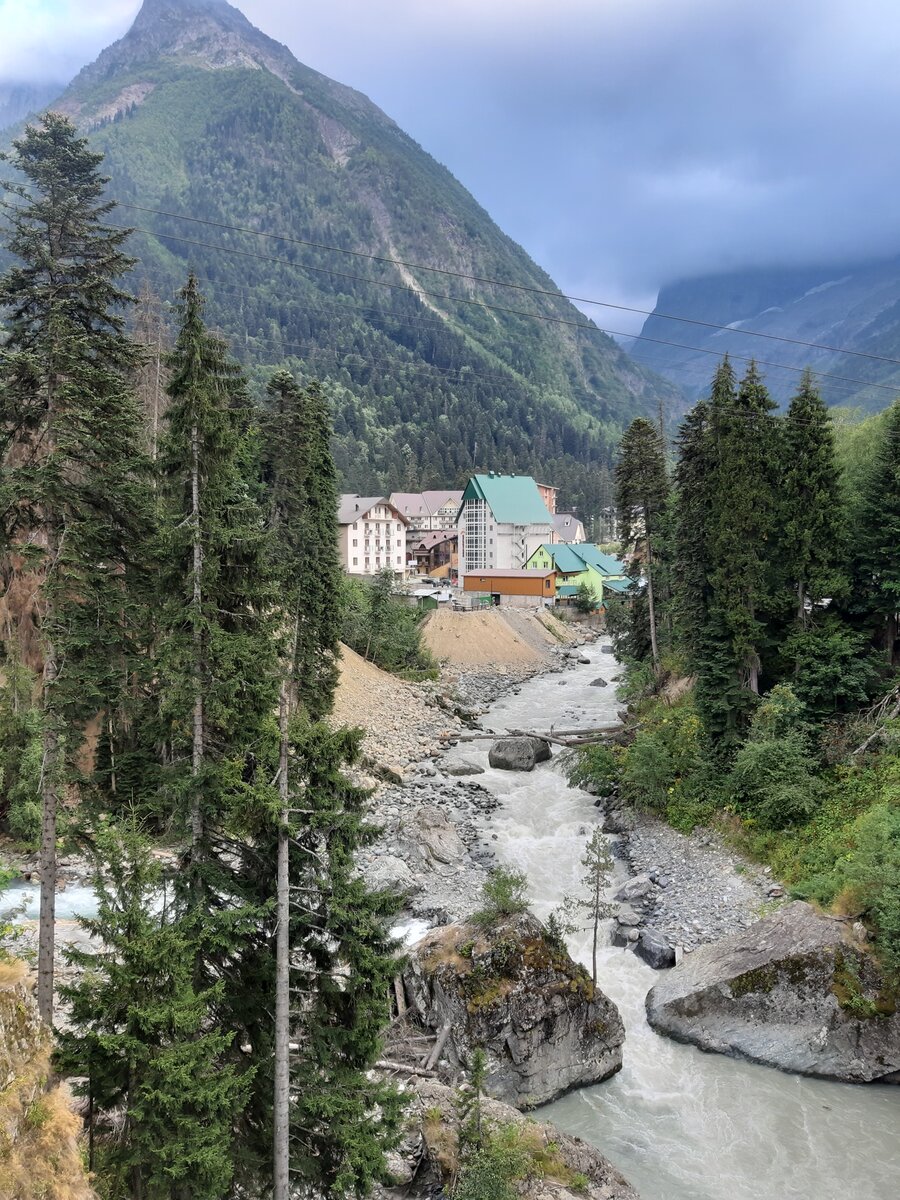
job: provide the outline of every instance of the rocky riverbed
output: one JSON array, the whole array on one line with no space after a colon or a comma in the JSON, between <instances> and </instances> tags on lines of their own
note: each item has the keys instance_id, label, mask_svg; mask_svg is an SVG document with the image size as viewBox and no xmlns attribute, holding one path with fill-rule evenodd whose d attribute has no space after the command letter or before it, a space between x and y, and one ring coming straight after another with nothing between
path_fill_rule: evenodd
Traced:
<instances>
[{"instance_id":1,"label":"rocky riverbed","mask_svg":"<svg viewBox=\"0 0 900 1200\"><path fill-rule=\"evenodd\" d=\"M614 822L622 831L619 837L620 851L637 883L632 882L631 895L626 898L628 911L620 912L620 926L650 927L665 936L673 946L688 952L746 928L780 903L785 890L773 881L770 870L748 862L725 845L720 836L708 830L699 830L688 837L650 814L619 811Z\"/></svg>"}]
</instances>

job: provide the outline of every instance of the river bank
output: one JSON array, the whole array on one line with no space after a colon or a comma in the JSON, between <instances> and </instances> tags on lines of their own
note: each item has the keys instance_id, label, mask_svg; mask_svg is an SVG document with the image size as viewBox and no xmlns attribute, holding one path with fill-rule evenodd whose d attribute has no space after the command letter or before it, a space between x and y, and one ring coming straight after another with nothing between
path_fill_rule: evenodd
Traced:
<instances>
[{"instance_id":1,"label":"river bank","mask_svg":"<svg viewBox=\"0 0 900 1200\"><path fill-rule=\"evenodd\" d=\"M597 955L600 988L617 1004L626 1026L623 1069L610 1081L573 1092L539 1111L539 1117L594 1144L634 1185L644 1200L846 1200L893 1200L897 1193L896 1143L900 1119L900 1089L886 1085L852 1085L802 1077L696 1049L657 1035L646 1022L645 1000L648 990L665 975L651 969L630 951L605 944ZM476 779L499 803L479 824L483 842L501 862L526 872L533 911L542 918L579 886L581 853L600 813L592 796L567 784L557 756L528 774L493 770L487 762L487 743L454 746L435 766L444 771L463 758L485 769ZM644 863L673 871L667 886L655 889L673 914L679 904L693 904L709 927L689 936L715 942L715 924L740 930L768 900L769 878L751 878L745 890L740 860L705 833L688 840L656 822L640 819L629 835ZM595 678L612 679L619 667L601 644L586 648L587 664L575 664L561 676L541 676L502 696L481 721L486 728L498 730L556 723L603 723L616 715L614 688L592 688ZM581 963L590 964L591 948L587 933L570 938L569 950ZM624 882L632 875L622 842L618 877ZM712 894L722 891L722 913ZM719 883L735 883L730 893Z\"/></svg>"}]
</instances>

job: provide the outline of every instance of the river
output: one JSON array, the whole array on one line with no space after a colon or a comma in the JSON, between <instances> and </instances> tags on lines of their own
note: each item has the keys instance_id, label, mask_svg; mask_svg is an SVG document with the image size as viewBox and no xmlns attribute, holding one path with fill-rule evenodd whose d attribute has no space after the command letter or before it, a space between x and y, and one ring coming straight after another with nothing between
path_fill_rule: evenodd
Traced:
<instances>
[{"instance_id":1,"label":"river","mask_svg":"<svg viewBox=\"0 0 900 1200\"><path fill-rule=\"evenodd\" d=\"M898 1200L900 1196L900 1086L843 1084L803 1078L680 1045L653 1033L644 1016L644 998L657 975L631 952L608 946L599 954L599 985L617 1003L627 1027L623 1070L604 1084L579 1090L542 1109L540 1116L597 1146L633 1183L644 1200ZM487 743L463 744L453 753L487 768L477 780L501 799L501 806L484 827L484 837L501 860L527 873L534 912L544 917L566 894L577 890L583 847L596 815L592 796L568 786L555 761L539 766L530 774L494 771L487 764ZM598 674L608 679L618 671L615 659L595 645L584 652L592 661L559 675L537 677L495 703L481 722L487 729L542 728L602 724L616 719L615 689L589 686ZM589 965L589 938L577 935L569 944L574 957Z\"/></svg>"}]
</instances>

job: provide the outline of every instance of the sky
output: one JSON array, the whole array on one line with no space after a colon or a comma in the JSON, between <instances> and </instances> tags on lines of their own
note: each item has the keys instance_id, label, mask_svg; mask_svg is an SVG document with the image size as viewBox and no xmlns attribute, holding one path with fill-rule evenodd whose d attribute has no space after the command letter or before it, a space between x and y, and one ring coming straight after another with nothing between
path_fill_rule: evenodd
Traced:
<instances>
[{"instance_id":1,"label":"sky","mask_svg":"<svg viewBox=\"0 0 900 1200\"><path fill-rule=\"evenodd\" d=\"M243 0L237 6L261 29L286 44L302 62L366 93L465 184L505 231L522 244L567 293L651 308L661 285L683 278L749 266L841 262L900 253L900 136L900 4L892 0L467 0ZM0 79L65 79L126 30L141 3L132 0L0 0ZM633 332L641 321L585 307L605 325Z\"/></svg>"}]
</instances>

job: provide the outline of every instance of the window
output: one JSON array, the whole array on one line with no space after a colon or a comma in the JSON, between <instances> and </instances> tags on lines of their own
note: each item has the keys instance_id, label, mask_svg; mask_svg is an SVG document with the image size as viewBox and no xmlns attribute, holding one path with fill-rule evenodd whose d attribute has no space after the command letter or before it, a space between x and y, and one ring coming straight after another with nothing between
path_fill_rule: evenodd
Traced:
<instances>
[{"instance_id":1,"label":"window","mask_svg":"<svg viewBox=\"0 0 900 1200\"><path fill-rule=\"evenodd\" d=\"M358 558L354 556L353 560L353 564L354 566L358 566Z\"/></svg>"},{"instance_id":2,"label":"window","mask_svg":"<svg viewBox=\"0 0 900 1200\"><path fill-rule=\"evenodd\" d=\"M358 546L358 541L355 537L352 542L352 544L354 548Z\"/></svg>"},{"instance_id":3,"label":"window","mask_svg":"<svg viewBox=\"0 0 900 1200\"><path fill-rule=\"evenodd\" d=\"M396 544L398 548L401 547L402 544L401 539L398 538Z\"/></svg>"}]
</instances>

